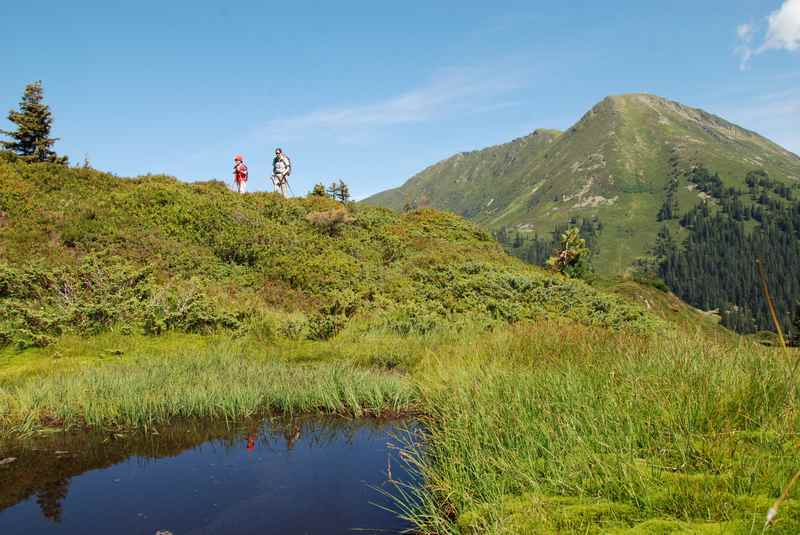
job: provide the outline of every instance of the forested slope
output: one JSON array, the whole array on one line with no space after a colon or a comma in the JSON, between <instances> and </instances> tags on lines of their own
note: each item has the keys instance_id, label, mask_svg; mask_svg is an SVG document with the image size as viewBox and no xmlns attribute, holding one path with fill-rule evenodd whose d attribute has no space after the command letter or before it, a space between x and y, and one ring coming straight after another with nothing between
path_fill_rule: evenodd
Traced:
<instances>
[{"instance_id":1,"label":"forested slope","mask_svg":"<svg viewBox=\"0 0 800 535\"><path fill-rule=\"evenodd\" d=\"M704 310L719 309L723 324L739 332L750 333L760 330L774 330L773 324L757 271L756 260L762 261L764 275L773 298L783 330L795 338L800 337L800 186L790 186L772 179L763 171L747 173L743 180L745 188L726 187L718 174L702 167L688 174L688 180L704 197L704 201L680 217L678 233L665 223L654 251L658 266L658 273L673 290L686 301Z\"/></svg>"}]
</instances>

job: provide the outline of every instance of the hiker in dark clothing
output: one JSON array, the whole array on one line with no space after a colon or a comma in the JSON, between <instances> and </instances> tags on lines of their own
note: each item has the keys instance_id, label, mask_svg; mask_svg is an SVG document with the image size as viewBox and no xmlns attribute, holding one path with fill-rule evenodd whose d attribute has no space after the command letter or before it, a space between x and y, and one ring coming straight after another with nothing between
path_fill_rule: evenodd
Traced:
<instances>
[{"instance_id":1,"label":"hiker in dark clothing","mask_svg":"<svg viewBox=\"0 0 800 535\"><path fill-rule=\"evenodd\" d=\"M277 148L275 152L275 157L273 160L273 168L272 181L276 191L280 192L283 197L287 197L288 179L291 173L291 160L286 156L281 148Z\"/></svg>"}]
</instances>

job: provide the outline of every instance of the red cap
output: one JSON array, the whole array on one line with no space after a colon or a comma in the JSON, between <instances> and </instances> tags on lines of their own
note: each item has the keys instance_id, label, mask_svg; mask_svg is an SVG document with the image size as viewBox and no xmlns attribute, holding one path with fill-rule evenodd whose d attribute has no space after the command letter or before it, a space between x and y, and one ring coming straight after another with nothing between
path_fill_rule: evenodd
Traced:
<instances>
[{"instance_id":1,"label":"red cap","mask_svg":"<svg viewBox=\"0 0 800 535\"><path fill-rule=\"evenodd\" d=\"M239 154L237 154L234 158L235 161L243 161L243 156Z\"/></svg>"}]
</instances>

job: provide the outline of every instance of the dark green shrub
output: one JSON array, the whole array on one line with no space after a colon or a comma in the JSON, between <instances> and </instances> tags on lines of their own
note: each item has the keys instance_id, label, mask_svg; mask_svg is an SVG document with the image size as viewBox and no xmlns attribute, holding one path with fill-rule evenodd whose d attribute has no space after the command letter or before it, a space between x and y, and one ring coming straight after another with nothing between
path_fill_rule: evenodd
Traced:
<instances>
[{"instance_id":1,"label":"dark green shrub","mask_svg":"<svg viewBox=\"0 0 800 535\"><path fill-rule=\"evenodd\" d=\"M346 208L340 206L326 211L312 212L306 215L305 219L322 232L330 236L337 236L341 231L343 226L351 224L355 221Z\"/></svg>"},{"instance_id":2,"label":"dark green shrub","mask_svg":"<svg viewBox=\"0 0 800 535\"><path fill-rule=\"evenodd\" d=\"M279 328L278 333L284 337L293 340L297 340L309 337L310 328L308 319L304 316L297 317L290 317L286 318Z\"/></svg>"},{"instance_id":3,"label":"dark green shrub","mask_svg":"<svg viewBox=\"0 0 800 535\"><path fill-rule=\"evenodd\" d=\"M406 303L396 307L385 315L384 324L385 328L394 333L404 336L417 334L418 335L424 335L432 331L446 322L441 312L438 313L428 306L423 305L419 303Z\"/></svg>"},{"instance_id":4,"label":"dark green shrub","mask_svg":"<svg viewBox=\"0 0 800 535\"><path fill-rule=\"evenodd\" d=\"M212 300L196 288L192 287L185 290L167 289L158 293L146 304L142 315L144 332L148 334L155 335L174 330L193 333L208 333L218 329L238 329L242 326L240 319L226 311L220 310Z\"/></svg>"},{"instance_id":5,"label":"dark green shrub","mask_svg":"<svg viewBox=\"0 0 800 535\"><path fill-rule=\"evenodd\" d=\"M313 340L327 340L332 338L344 328L347 322L347 317L343 315L323 314L319 314L309 318L309 332L308 337Z\"/></svg>"}]
</instances>

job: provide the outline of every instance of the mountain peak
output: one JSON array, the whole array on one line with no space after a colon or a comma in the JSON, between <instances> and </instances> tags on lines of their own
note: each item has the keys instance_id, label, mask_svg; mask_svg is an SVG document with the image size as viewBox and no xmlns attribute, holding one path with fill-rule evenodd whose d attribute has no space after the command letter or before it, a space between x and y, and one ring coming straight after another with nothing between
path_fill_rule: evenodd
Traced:
<instances>
[{"instance_id":1,"label":"mountain peak","mask_svg":"<svg viewBox=\"0 0 800 535\"><path fill-rule=\"evenodd\" d=\"M685 179L686 172L700 165L718 173L727 185L741 185L748 171L763 170L773 179L787 183L800 183L800 158L772 142L711 113L649 93L629 93L607 96L590 109L576 124L564 132L541 129L507 143L468 153L442 161L417 174L401 187L372 197L365 201L399 209L410 200L425 206L447 209L483 224L493 230L514 228L545 235L567 222L596 217L603 223L604 229L598 243L598 265L603 265L606 271L621 271L635 258L645 253L661 226L657 214L668 189L672 188L683 212L701 200Z\"/></svg>"},{"instance_id":2,"label":"mountain peak","mask_svg":"<svg viewBox=\"0 0 800 535\"><path fill-rule=\"evenodd\" d=\"M606 110L624 114L637 109L646 108L658 111L675 110L695 110L678 102L654 94L646 93L626 93L622 94L608 95L596 104L589 112L595 111Z\"/></svg>"},{"instance_id":3,"label":"mountain peak","mask_svg":"<svg viewBox=\"0 0 800 535\"><path fill-rule=\"evenodd\" d=\"M686 105L657 95L646 93L628 93L607 96L586 113L569 131L574 132L584 129L599 120L602 127L608 130L615 130L622 127L639 132L651 131L655 128L661 131L657 136L666 135L680 145L691 143L698 144L703 137L711 136L719 141L730 144L749 143L781 157L798 160L800 157L755 133L704 110Z\"/></svg>"}]
</instances>

